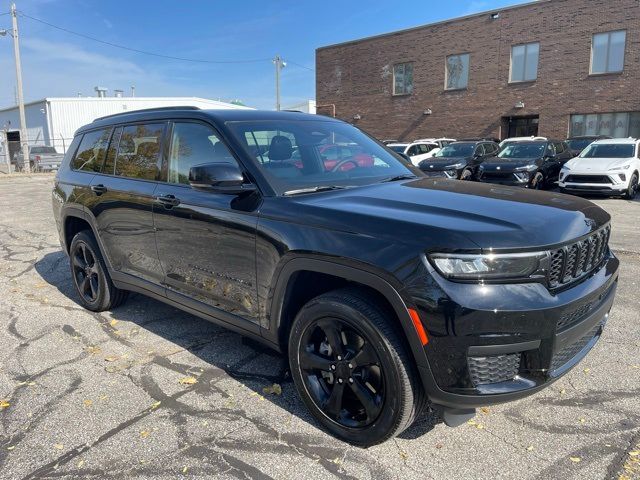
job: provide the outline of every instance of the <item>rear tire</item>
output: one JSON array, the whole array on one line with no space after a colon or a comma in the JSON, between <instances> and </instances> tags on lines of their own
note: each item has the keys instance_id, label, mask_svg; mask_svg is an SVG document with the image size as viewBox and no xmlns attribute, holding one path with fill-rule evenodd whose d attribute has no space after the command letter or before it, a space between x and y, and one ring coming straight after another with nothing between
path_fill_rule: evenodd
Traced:
<instances>
[{"instance_id":1,"label":"rear tire","mask_svg":"<svg viewBox=\"0 0 640 480\"><path fill-rule=\"evenodd\" d=\"M76 291L79 296L81 305L86 309L97 312L113 309L124 302L128 295L128 291L119 289L114 286L107 269L104 260L93 233L87 229L75 235L70 246L69 255L72 278Z\"/></svg>"},{"instance_id":2,"label":"rear tire","mask_svg":"<svg viewBox=\"0 0 640 480\"><path fill-rule=\"evenodd\" d=\"M627 190L624 195L624 198L631 200L635 198L637 194L638 188L638 174L634 172L630 180L629 186Z\"/></svg>"},{"instance_id":3,"label":"rear tire","mask_svg":"<svg viewBox=\"0 0 640 480\"><path fill-rule=\"evenodd\" d=\"M396 332L401 331L392 315L368 292L354 288L345 288L318 296L303 306L293 323L290 335L288 352L293 380L302 399L316 419L332 434L352 444L365 447L377 444L399 434L411 425L424 407L426 399L413 362L408 353L403 340Z\"/></svg>"}]
</instances>

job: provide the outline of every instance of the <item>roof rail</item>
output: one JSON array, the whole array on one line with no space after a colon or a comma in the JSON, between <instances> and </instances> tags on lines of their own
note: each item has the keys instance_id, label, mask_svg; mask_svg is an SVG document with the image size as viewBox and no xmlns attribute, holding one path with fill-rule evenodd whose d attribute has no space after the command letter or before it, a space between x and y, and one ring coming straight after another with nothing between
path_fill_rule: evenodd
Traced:
<instances>
[{"instance_id":1,"label":"roof rail","mask_svg":"<svg viewBox=\"0 0 640 480\"><path fill-rule=\"evenodd\" d=\"M124 115L136 113L147 113L156 111L160 112L164 111L181 110L200 110L200 108L195 106L168 106L166 107L158 107L121 112L114 114L98 117L93 122L97 121L110 118L119 116Z\"/></svg>"}]
</instances>

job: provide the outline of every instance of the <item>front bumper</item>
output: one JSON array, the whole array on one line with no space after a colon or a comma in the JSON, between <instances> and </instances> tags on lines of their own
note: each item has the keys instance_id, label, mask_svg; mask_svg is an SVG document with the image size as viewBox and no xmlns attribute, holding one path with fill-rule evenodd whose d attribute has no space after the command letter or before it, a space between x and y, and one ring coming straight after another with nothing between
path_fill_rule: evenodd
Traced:
<instances>
[{"instance_id":1,"label":"front bumper","mask_svg":"<svg viewBox=\"0 0 640 480\"><path fill-rule=\"evenodd\" d=\"M478 174L478 181L485 183L499 184L501 185L510 186L529 187L530 179L528 176L525 178L518 178L514 173L500 174L496 174L492 172L488 172L480 171Z\"/></svg>"},{"instance_id":2,"label":"front bumper","mask_svg":"<svg viewBox=\"0 0 640 480\"><path fill-rule=\"evenodd\" d=\"M576 365L589 351L599 339L614 300L618 276L618 260L611 253L596 271L570 288L553 294L540 284L484 285L454 283L446 280L429 270L431 295L439 289L441 297L435 302L417 293L415 287L407 289L418 306L420 316L428 332L430 342L424 347L428 362L418 367L428 395L434 404L452 409L470 409L485 405L510 401L530 395L549 385Z\"/></svg>"},{"instance_id":3,"label":"front bumper","mask_svg":"<svg viewBox=\"0 0 640 480\"><path fill-rule=\"evenodd\" d=\"M558 185L562 189L568 192L575 193L611 195L621 195L627 190L630 176L625 172L621 172L625 179L623 181L619 173L612 174L608 172L601 174L592 174L590 171L589 174L583 173L573 173L565 175ZM595 176L598 181L597 183L579 180L583 179L591 179Z\"/></svg>"}]
</instances>

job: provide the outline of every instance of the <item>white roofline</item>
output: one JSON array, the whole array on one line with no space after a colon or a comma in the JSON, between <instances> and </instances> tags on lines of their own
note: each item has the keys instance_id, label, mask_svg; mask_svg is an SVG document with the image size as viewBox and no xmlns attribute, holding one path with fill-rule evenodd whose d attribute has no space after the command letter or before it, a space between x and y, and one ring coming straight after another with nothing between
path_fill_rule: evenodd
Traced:
<instances>
[{"instance_id":1,"label":"white roofline","mask_svg":"<svg viewBox=\"0 0 640 480\"><path fill-rule=\"evenodd\" d=\"M228 102L197 97L107 97L87 96L85 97L48 97L25 103L25 107L42 103L63 102L92 102L96 101L105 102L121 102L125 101L129 103L139 101L195 101L218 105L231 105L235 108L237 106ZM9 107L0 108L0 112L3 112L18 109L17 104Z\"/></svg>"}]
</instances>

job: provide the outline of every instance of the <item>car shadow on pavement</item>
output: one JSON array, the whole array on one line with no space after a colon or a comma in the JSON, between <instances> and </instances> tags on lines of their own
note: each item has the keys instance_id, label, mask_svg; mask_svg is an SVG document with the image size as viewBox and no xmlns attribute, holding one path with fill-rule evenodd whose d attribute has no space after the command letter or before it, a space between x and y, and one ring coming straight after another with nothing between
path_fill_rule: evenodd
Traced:
<instances>
[{"instance_id":1,"label":"car shadow on pavement","mask_svg":"<svg viewBox=\"0 0 640 480\"><path fill-rule=\"evenodd\" d=\"M84 309L78 304L78 298L72 282L67 256L62 250L47 254L34 265L39 276L74 303L63 308L80 311L95 318L110 338L123 344L126 348L135 349L141 337L148 337L155 347L159 342L165 350L172 351L172 366L176 365L174 358L185 358L179 355L186 351L197 356L220 373L214 377L229 377L238 381L258 395L319 429L319 425L310 414L298 395L292 382L286 357L255 341L144 295L132 293L124 304L110 312L95 313ZM441 421L437 413L429 409L408 429L399 438L415 439L430 431ZM274 383L281 386L283 394L271 394ZM192 365L184 364L185 372L190 372ZM139 335L144 330L154 335ZM131 328L121 326L130 321ZM113 325L113 320L117 320L118 330ZM143 345L145 350L152 346ZM164 382L159 380L156 387ZM159 340L155 335L167 341Z\"/></svg>"}]
</instances>

